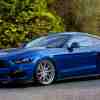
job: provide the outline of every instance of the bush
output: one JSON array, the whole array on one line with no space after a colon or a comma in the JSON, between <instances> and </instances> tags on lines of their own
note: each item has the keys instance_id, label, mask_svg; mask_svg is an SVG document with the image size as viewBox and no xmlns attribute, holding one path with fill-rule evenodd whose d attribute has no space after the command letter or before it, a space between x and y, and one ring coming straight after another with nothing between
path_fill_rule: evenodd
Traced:
<instances>
[{"instance_id":1,"label":"bush","mask_svg":"<svg viewBox=\"0 0 100 100\"><path fill-rule=\"evenodd\" d=\"M2 48L17 47L21 45L21 43L29 41L34 38L37 37L44 35L47 35L48 32L60 32L64 31L64 27L62 19L54 12L53 13L48 10L47 3L51 3L54 1L52 0L47 0L49 1L43 0L35 0L33 3L33 0L0 0L0 48Z\"/></svg>"}]
</instances>

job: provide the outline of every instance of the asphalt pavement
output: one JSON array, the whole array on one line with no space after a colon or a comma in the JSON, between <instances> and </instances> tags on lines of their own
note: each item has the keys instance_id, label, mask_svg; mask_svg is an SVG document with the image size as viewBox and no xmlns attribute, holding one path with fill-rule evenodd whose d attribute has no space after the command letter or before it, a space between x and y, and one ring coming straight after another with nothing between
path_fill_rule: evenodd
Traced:
<instances>
[{"instance_id":1,"label":"asphalt pavement","mask_svg":"<svg viewBox=\"0 0 100 100\"><path fill-rule=\"evenodd\" d=\"M51 85L47 86L42 86L35 84L28 84L22 85L24 84L20 85L22 84L16 85L11 85L11 84L4 86L0 86L0 100L100 100L100 79L89 79L81 80L77 79L79 80L73 80L63 81L57 82Z\"/></svg>"}]
</instances>

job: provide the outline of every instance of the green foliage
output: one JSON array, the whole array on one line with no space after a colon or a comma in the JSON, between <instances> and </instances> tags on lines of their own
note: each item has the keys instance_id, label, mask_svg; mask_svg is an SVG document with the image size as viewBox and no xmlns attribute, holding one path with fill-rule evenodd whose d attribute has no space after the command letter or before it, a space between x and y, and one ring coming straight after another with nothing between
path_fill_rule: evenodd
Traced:
<instances>
[{"instance_id":1,"label":"green foliage","mask_svg":"<svg viewBox=\"0 0 100 100\"><path fill-rule=\"evenodd\" d=\"M62 19L55 13L48 10L47 3L51 3L55 0L47 0L49 1L43 0L35 0L33 3L33 0L0 0L0 48L2 48L17 47L21 45L21 43L31 40L33 38L44 35L47 35L48 32L59 32L64 31L64 27Z\"/></svg>"}]
</instances>

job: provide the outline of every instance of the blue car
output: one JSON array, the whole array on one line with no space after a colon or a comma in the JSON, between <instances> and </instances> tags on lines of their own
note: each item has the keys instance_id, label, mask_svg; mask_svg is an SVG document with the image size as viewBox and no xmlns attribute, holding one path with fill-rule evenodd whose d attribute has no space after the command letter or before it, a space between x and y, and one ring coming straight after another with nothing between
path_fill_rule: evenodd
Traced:
<instances>
[{"instance_id":1,"label":"blue car","mask_svg":"<svg viewBox=\"0 0 100 100\"><path fill-rule=\"evenodd\" d=\"M28 81L35 81L43 85L47 85L52 83L53 81L58 80L74 78L79 77L84 77L95 76L100 75L100 38L94 35L91 35L87 33L77 32L65 32L63 33L58 33L47 36L44 36L34 40L28 43L22 48L15 48L0 50L0 82L6 82L21 81L23 82L27 80Z\"/></svg>"}]
</instances>

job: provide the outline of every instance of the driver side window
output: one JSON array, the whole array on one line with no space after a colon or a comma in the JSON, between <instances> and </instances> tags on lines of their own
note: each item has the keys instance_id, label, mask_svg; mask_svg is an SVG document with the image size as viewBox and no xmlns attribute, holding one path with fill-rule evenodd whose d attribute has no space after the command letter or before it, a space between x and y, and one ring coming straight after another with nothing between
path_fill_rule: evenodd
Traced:
<instances>
[{"instance_id":1,"label":"driver side window","mask_svg":"<svg viewBox=\"0 0 100 100\"><path fill-rule=\"evenodd\" d=\"M84 48L89 47L93 45L92 42L91 38L90 37L82 36L76 36L70 40L69 41L65 46L68 47L73 47L73 43L74 44L77 44L77 47L76 48ZM74 47L75 49L75 45Z\"/></svg>"}]
</instances>

